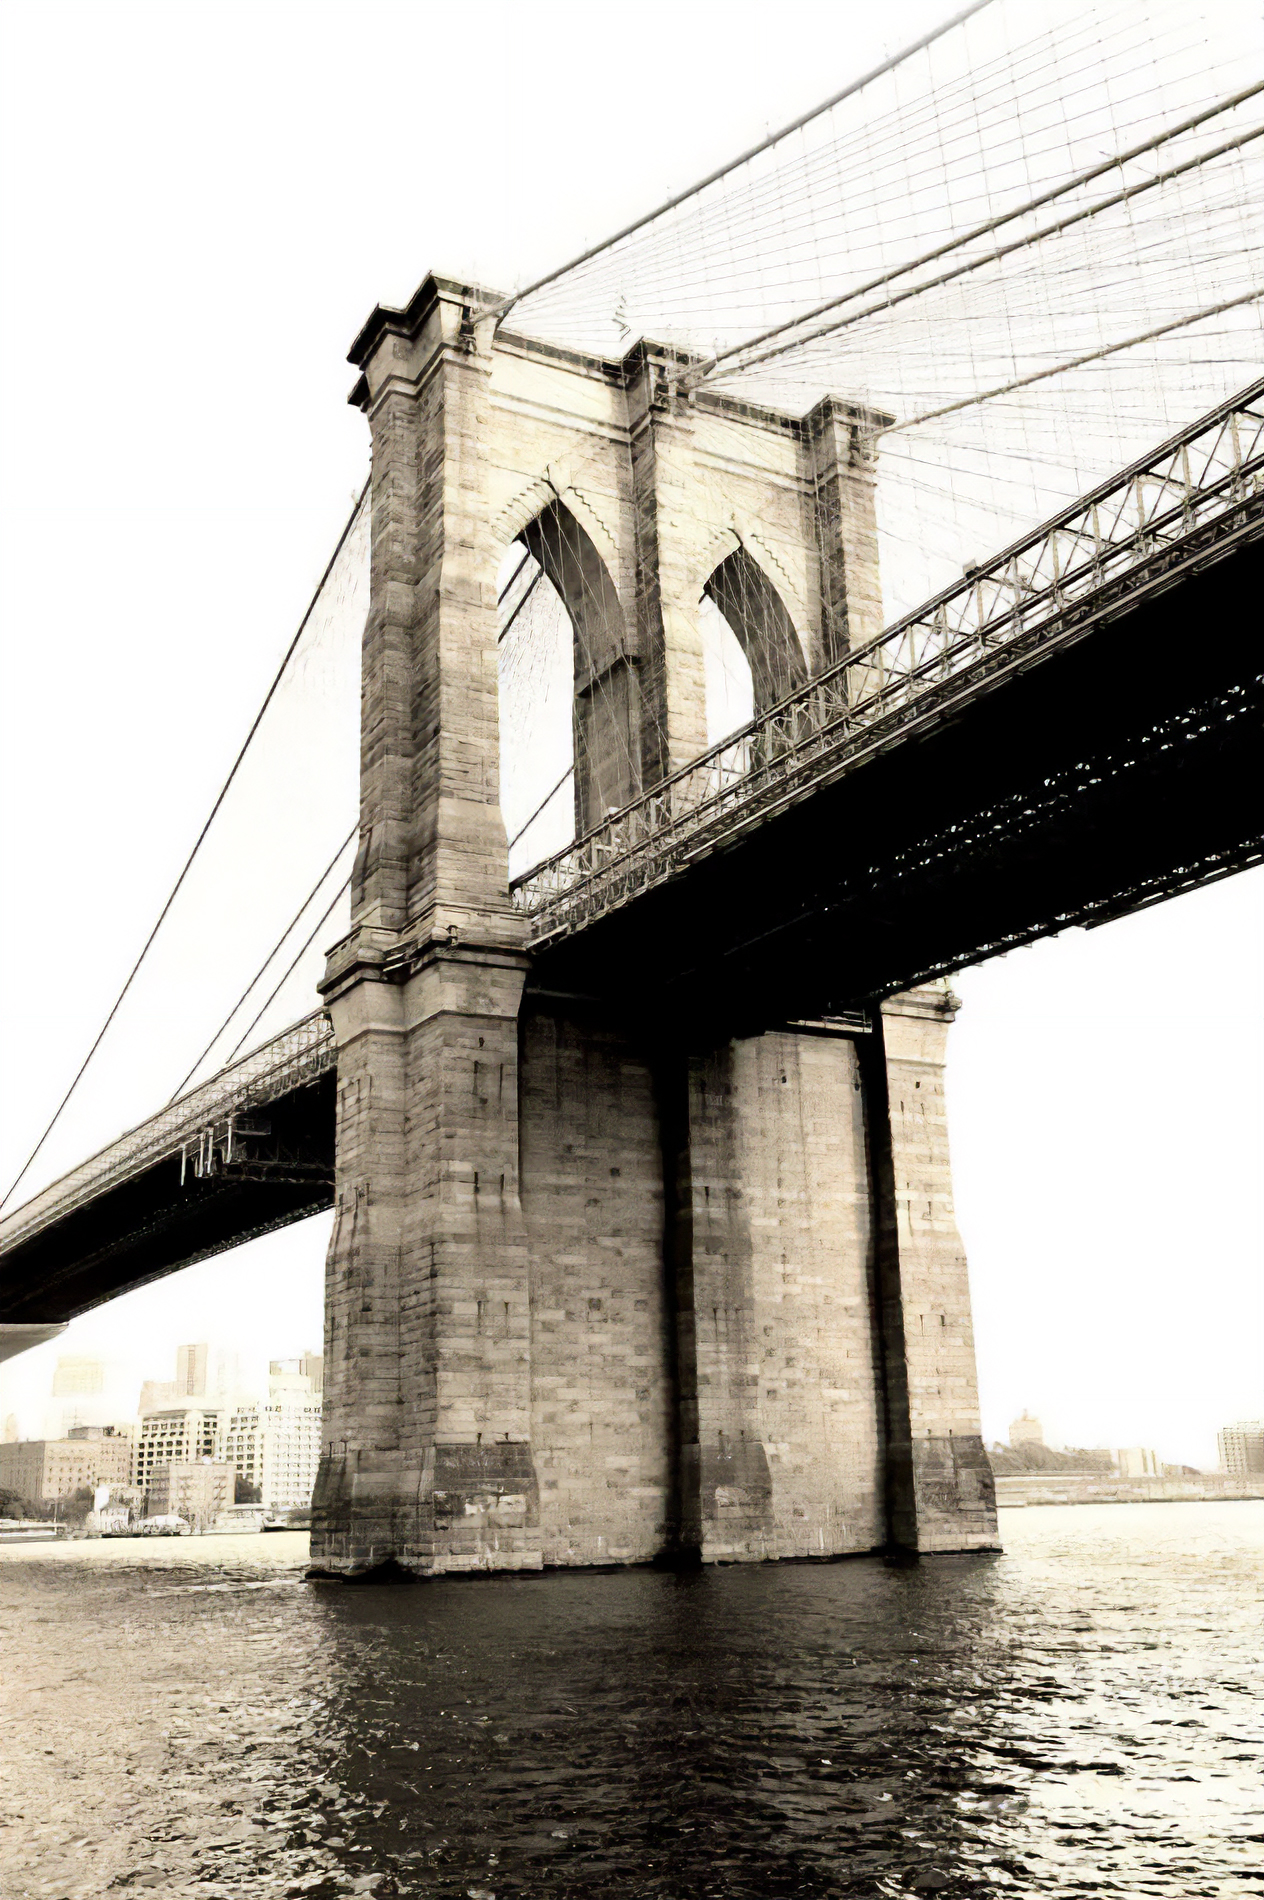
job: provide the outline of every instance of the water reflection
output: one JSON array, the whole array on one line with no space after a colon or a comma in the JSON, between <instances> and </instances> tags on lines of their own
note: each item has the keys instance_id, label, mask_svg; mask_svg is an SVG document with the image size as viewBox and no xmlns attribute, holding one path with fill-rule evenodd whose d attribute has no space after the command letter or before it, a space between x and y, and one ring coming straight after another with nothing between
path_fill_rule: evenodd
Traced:
<instances>
[{"instance_id":1,"label":"water reflection","mask_svg":"<svg viewBox=\"0 0 1264 1900\"><path fill-rule=\"evenodd\" d=\"M873 1560L704 1571L681 1579L645 1571L356 1589L302 1584L303 1539L202 1540L164 1548L103 1544L0 1551L6 1894L68 1899L151 1888L173 1895L664 1896L1070 1893L1247 1894L1259 1859L1258 1581L1264 1505L1081 1507L1007 1513L1005 1557L946 1559L906 1571Z\"/></svg>"}]
</instances>

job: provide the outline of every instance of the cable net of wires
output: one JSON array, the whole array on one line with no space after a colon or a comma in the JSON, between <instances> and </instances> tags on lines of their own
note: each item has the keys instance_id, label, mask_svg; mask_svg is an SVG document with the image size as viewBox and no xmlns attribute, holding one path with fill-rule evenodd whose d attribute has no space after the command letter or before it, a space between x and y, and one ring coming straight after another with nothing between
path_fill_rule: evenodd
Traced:
<instances>
[{"instance_id":1,"label":"cable net of wires","mask_svg":"<svg viewBox=\"0 0 1264 1900\"><path fill-rule=\"evenodd\" d=\"M695 354L685 385L722 391L800 414L828 392L861 402L894 418L880 445L878 497L886 618L898 618L970 562L984 557L1258 374L1264 282L1264 49L1255 1L993 0L869 82L623 237L514 300L503 319L509 329L615 355L641 334Z\"/></svg>"},{"instance_id":2,"label":"cable net of wires","mask_svg":"<svg viewBox=\"0 0 1264 1900\"><path fill-rule=\"evenodd\" d=\"M156 944L144 991L164 993L169 971L174 1016L169 1050L185 1059L166 1084L165 1100L310 1009L326 948L346 929L358 805L360 660L369 596L369 505L365 494L353 510L342 539L279 673L274 692L204 844L193 872Z\"/></svg>"}]
</instances>

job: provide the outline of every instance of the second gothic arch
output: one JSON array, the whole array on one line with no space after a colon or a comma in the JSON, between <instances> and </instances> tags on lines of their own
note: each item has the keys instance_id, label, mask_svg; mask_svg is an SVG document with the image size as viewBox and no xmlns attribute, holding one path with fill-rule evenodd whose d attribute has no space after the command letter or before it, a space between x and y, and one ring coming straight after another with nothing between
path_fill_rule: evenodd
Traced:
<instances>
[{"instance_id":1,"label":"second gothic arch","mask_svg":"<svg viewBox=\"0 0 1264 1900\"><path fill-rule=\"evenodd\" d=\"M755 714L764 711L807 682L808 674L802 646L787 608L770 578L741 544L716 566L703 587L703 594L714 603L740 645L751 670Z\"/></svg>"}]
</instances>

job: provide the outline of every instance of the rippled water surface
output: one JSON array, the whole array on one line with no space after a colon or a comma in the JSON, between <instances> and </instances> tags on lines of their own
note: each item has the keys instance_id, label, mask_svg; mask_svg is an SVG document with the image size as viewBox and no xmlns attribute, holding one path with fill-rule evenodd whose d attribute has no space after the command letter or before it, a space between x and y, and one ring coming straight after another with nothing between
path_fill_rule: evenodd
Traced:
<instances>
[{"instance_id":1,"label":"rippled water surface","mask_svg":"<svg viewBox=\"0 0 1264 1900\"><path fill-rule=\"evenodd\" d=\"M3 1646L0 1887L7 1898L112 1894L382 1896L809 1896L917 1893L1234 1895L1264 1892L1260 1598L1264 1503L1046 1508L1003 1513L1004 1557L945 1558L898 1570L878 1560L724 1569L679 1578L646 1571L351 1588L302 1582L307 1540L300 1535L0 1548L0 1642Z\"/></svg>"}]
</instances>

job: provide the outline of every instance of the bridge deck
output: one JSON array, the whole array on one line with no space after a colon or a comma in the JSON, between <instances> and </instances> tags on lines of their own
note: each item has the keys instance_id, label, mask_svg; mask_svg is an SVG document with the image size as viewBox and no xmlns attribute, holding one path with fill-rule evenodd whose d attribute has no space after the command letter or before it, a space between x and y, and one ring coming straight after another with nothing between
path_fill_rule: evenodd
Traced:
<instances>
[{"instance_id":1,"label":"bridge deck","mask_svg":"<svg viewBox=\"0 0 1264 1900\"><path fill-rule=\"evenodd\" d=\"M330 1205L333 1192L332 1099L326 1101L336 1062L331 1026L320 1010L291 1026L110 1144L0 1221L0 1320L59 1319L149 1278Z\"/></svg>"},{"instance_id":2,"label":"bridge deck","mask_svg":"<svg viewBox=\"0 0 1264 1900\"><path fill-rule=\"evenodd\" d=\"M1264 379L1260 379L986 563L631 804L514 882L514 894L537 947L572 935L724 848L792 803L805 800L892 745L958 714L972 700L1084 637L1097 622L1219 560L1264 531Z\"/></svg>"}]
</instances>

